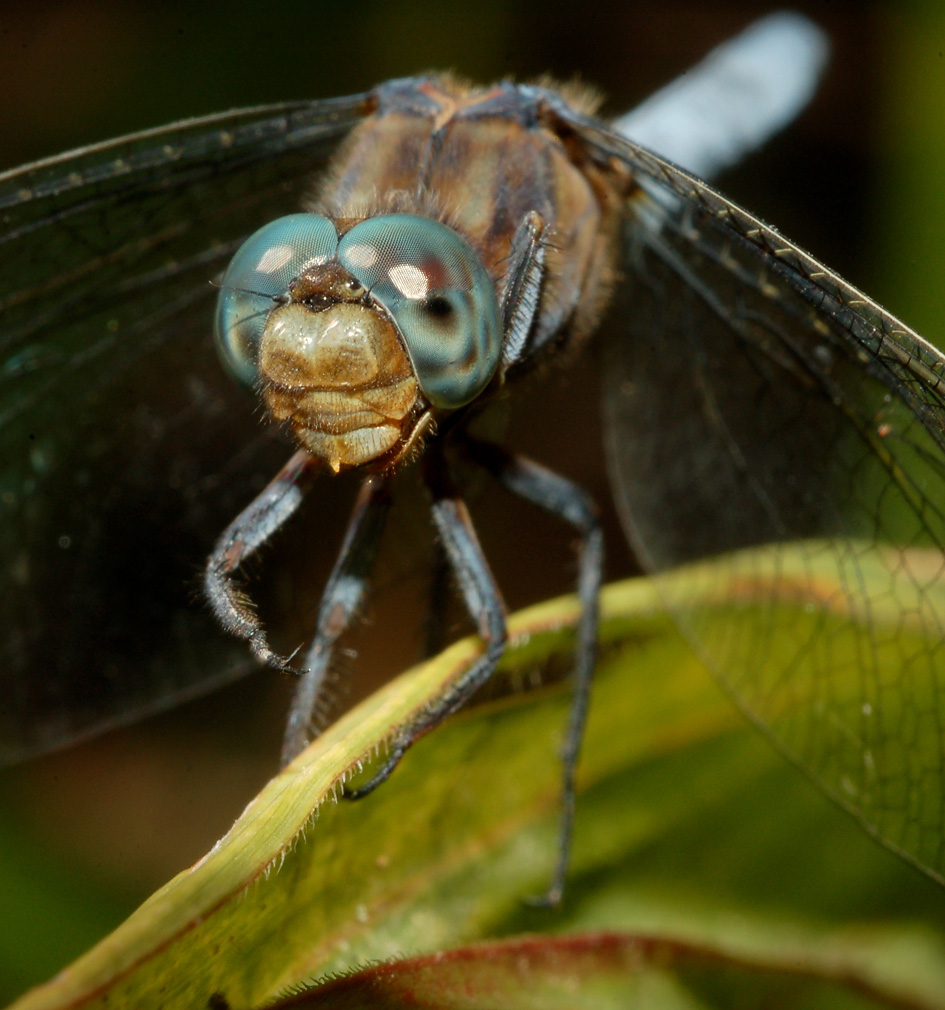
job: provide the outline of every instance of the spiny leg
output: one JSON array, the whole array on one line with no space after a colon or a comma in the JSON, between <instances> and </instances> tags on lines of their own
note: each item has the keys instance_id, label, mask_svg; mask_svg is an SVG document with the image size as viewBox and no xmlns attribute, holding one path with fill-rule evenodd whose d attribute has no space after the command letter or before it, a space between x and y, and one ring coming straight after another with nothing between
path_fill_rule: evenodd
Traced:
<instances>
[{"instance_id":1,"label":"spiny leg","mask_svg":"<svg viewBox=\"0 0 945 1010\"><path fill-rule=\"evenodd\" d=\"M466 439L460 444L465 454L492 474L511 492L537 505L577 529L580 536L578 548L578 594L582 609L575 655L573 697L565 741L561 753L563 773L562 806L558 858L549 889L535 903L551 905L560 903L570 856L575 802L575 772L585 728L592 678L597 656L599 597L603 572L603 536L596 504L583 489L559 475L526 458L512 454L495 444Z\"/></svg>"},{"instance_id":2,"label":"spiny leg","mask_svg":"<svg viewBox=\"0 0 945 1010\"><path fill-rule=\"evenodd\" d=\"M207 562L204 580L205 593L216 618L228 633L247 641L254 655L263 663L283 670L287 665L287 660L271 651L263 629L250 601L240 588L234 577L240 566L282 526L298 507L321 465L302 449L294 454L262 492L232 521L219 538Z\"/></svg>"},{"instance_id":3,"label":"spiny leg","mask_svg":"<svg viewBox=\"0 0 945 1010\"><path fill-rule=\"evenodd\" d=\"M359 799L370 793L389 777L409 747L418 739L460 708L493 673L503 653L507 639L504 603L481 548L466 507L453 486L442 453L432 446L423 460L425 477L433 499L432 516L444 551L460 589L467 610L474 621L485 648L481 656L438 698L432 701L409 722L393 740L387 758L367 783L344 794L348 799Z\"/></svg>"},{"instance_id":4,"label":"spiny leg","mask_svg":"<svg viewBox=\"0 0 945 1010\"><path fill-rule=\"evenodd\" d=\"M513 238L506 277L501 298L505 337L503 343L503 365L506 370L527 357L533 348L533 342L545 335L534 325L545 271L546 249L544 221L537 212L531 210L520 223Z\"/></svg>"},{"instance_id":5,"label":"spiny leg","mask_svg":"<svg viewBox=\"0 0 945 1010\"><path fill-rule=\"evenodd\" d=\"M380 475L370 475L363 482L335 563L320 600L315 635L307 653L288 718L282 752L282 763L288 765L307 745L313 712L323 688L334 646L340 635L349 627L361 604L390 506L390 479Z\"/></svg>"}]
</instances>

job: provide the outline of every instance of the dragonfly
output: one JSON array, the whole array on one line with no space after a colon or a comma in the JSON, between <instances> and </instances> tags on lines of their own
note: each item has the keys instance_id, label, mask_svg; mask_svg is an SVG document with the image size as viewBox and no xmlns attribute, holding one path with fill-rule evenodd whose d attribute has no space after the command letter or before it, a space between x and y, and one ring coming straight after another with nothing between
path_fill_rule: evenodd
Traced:
<instances>
[{"instance_id":1,"label":"dragonfly","mask_svg":"<svg viewBox=\"0 0 945 1010\"><path fill-rule=\"evenodd\" d=\"M726 74L706 71L615 124L602 122L581 90L506 83L478 89L444 75L398 80L350 97L249 109L174 125L66 154L0 176L0 697L0 752L8 761L59 746L241 676L257 661L298 674L282 755L288 762L306 745L339 637L360 608L401 472L420 471L445 566L484 644L479 659L392 741L388 756L351 796L365 796L389 776L413 742L462 706L492 674L506 644L505 609L456 479L458 461L484 472L577 533L581 616L575 651L573 701L564 749L560 854L546 900L559 900L567 865L576 767L593 674L603 547L598 505L569 477L474 433L487 408L559 362L580 363L585 346L605 328L604 431L611 485L627 536L645 567L662 580L671 610L737 704L778 746L879 839L940 881L945 870L942 716L945 560L945 357L907 326L705 181L785 122L805 96L739 103ZM360 491L304 648L288 656L273 645L242 575L260 550L288 524L308 493L344 470L361 474ZM810 26L787 16L760 25L706 66L763 72L784 37L804 37L807 62L820 60ZM726 618L707 613L670 573L685 564L707 581ZM899 613L895 633L881 632L874 616L883 608ZM690 109L688 121L665 132L667 106ZM210 612L194 600L194 573L201 567ZM822 592L825 565L840 588Z\"/></svg>"}]
</instances>

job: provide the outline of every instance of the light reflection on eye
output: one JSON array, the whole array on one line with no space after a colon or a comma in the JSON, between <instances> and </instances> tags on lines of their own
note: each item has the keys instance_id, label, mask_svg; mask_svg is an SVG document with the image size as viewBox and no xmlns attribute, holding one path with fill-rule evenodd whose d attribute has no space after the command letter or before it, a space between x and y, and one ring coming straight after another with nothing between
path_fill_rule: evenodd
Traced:
<instances>
[{"instance_id":1,"label":"light reflection on eye","mask_svg":"<svg viewBox=\"0 0 945 1010\"><path fill-rule=\"evenodd\" d=\"M371 245L363 243L349 245L346 252L346 256L350 264L358 267L367 268L373 267L376 263L378 259L377 250Z\"/></svg>"},{"instance_id":2,"label":"light reflection on eye","mask_svg":"<svg viewBox=\"0 0 945 1010\"><path fill-rule=\"evenodd\" d=\"M417 300L425 299L430 286L428 278L420 268L411 264L403 263L392 268L389 272L389 278L398 291L407 298Z\"/></svg>"},{"instance_id":3,"label":"light reflection on eye","mask_svg":"<svg viewBox=\"0 0 945 1010\"><path fill-rule=\"evenodd\" d=\"M285 244L270 247L262 255L256 267L257 272L269 274L281 269L290 261L295 254L292 246Z\"/></svg>"}]
</instances>

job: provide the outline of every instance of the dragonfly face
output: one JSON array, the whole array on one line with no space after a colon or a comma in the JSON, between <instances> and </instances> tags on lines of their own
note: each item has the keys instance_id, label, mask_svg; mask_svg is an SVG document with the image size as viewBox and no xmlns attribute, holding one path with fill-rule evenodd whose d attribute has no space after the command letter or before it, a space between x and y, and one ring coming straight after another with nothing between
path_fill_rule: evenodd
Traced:
<instances>
[{"instance_id":1,"label":"dragonfly face","mask_svg":"<svg viewBox=\"0 0 945 1010\"><path fill-rule=\"evenodd\" d=\"M190 597L194 567L208 557L208 594L223 625L268 663L281 664L235 587L240 565L284 521L319 466L368 470L351 525L352 551L340 557L315 632L331 645L326 615L357 608L340 590L364 579L388 502L389 473L419 449L438 527L487 647L482 677L503 647L502 608L445 470L451 448L463 452L513 490L571 521L582 534L586 614L591 625L600 560L595 510L574 486L500 448L464 439L463 422L495 389L592 334L609 301L613 327L605 395L611 480L629 535L652 571L710 557L705 573L733 620L725 626L668 589L675 612L738 701L788 752L871 828L935 875L941 874L941 742L932 731L944 671L941 654L907 635L876 640L873 610L901 606L904 623L942 637L945 468L941 356L900 322L706 185L631 143L552 91L504 86L471 94L440 80L393 82L368 95L218 117L44 163L2 180L3 371L10 390L0 429L2 692L0 735L10 757L47 747L246 670L246 647L214 628ZM474 354L462 393L417 333L417 276L433 277L409 230L430 225L437 253L454 241L474 254L465 285L446 284L482 327L457 345L486 347L485 366ZM301 208L313 214L309 249L275 286L223 273L249 233ZM261 390L271 415L288 423L301 447L261 494L280 449L215 365L210 344L216 277L223 277L217 339L234 372ZM289 735L287 756L303 741L321 674L309 653ZM805 599L818 615L813 630L793 639L784 600ZM821 564L840 572L842 591L826 601L817 592ZM860 677L837 677L830 658L861 655ZM876 564L887 582L881 599L866 592L862 572ZM593 659L593 635L585 632L577 669L585 682ZM362 250L385 256L392 242L403 245L376 274ZM918 743L903 744L904 712L917 713ZM54 399L71 425L52 424L42 407ZM322 343L313 378L301 345ZM360 386L334 367L353 359ZM210 454L224 462L213 475L201 469ZM113 404L116 422L104 426L102 403ZM256 272L272 245L247 259Z\"/></svg>"}]
</instances>

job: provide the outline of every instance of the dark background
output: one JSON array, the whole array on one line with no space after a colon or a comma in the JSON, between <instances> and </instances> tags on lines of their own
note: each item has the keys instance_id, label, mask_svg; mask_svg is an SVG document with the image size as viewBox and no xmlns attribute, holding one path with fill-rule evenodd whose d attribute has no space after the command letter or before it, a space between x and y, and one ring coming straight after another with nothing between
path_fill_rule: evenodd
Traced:
<instances>
[{"instance_id":1,"label":"dark background","mask_svg":"<svg viewBox=\"0 0 945 1010\"><path fill-rule=\"evenodd\" d=\"M0 18L0 168L192 115L270 101L347 94L394 76L443 67L483 81L499 77L579 76L607 94L606 112L623 112L772 6L745 2L579 3L488 0L295 4L278 11L275 5L76 2L6 6ZM275 769L286 691L271 675L261 674L212 697L77 748L0 773L0 1002L48 976L113 927L169 876L198 859L227 828ZM934 341L945 332L943 265L945 118L945 19L937 4L797 3L829 32L835 51L819 96L797 124L721 182L721 188L865 289ZM511 607L567 590L569 578L567 540L558 527L485 498L475 513ZM596 433L573 423L569 389L553 378L549 393L529 398L512 425L517 445L549 463L571 457L561 468L606 498ZM416 643L405 639L392 663L387 641L371 646L371 637L353 670L362 693L371 679L396 673ZM630 570L628 555L614 542L609 574ZM393 612L381 602L374 619L376 639ZM537 426L524 423L535 412L545 414Z\"/></svg>"}]
</instances>

